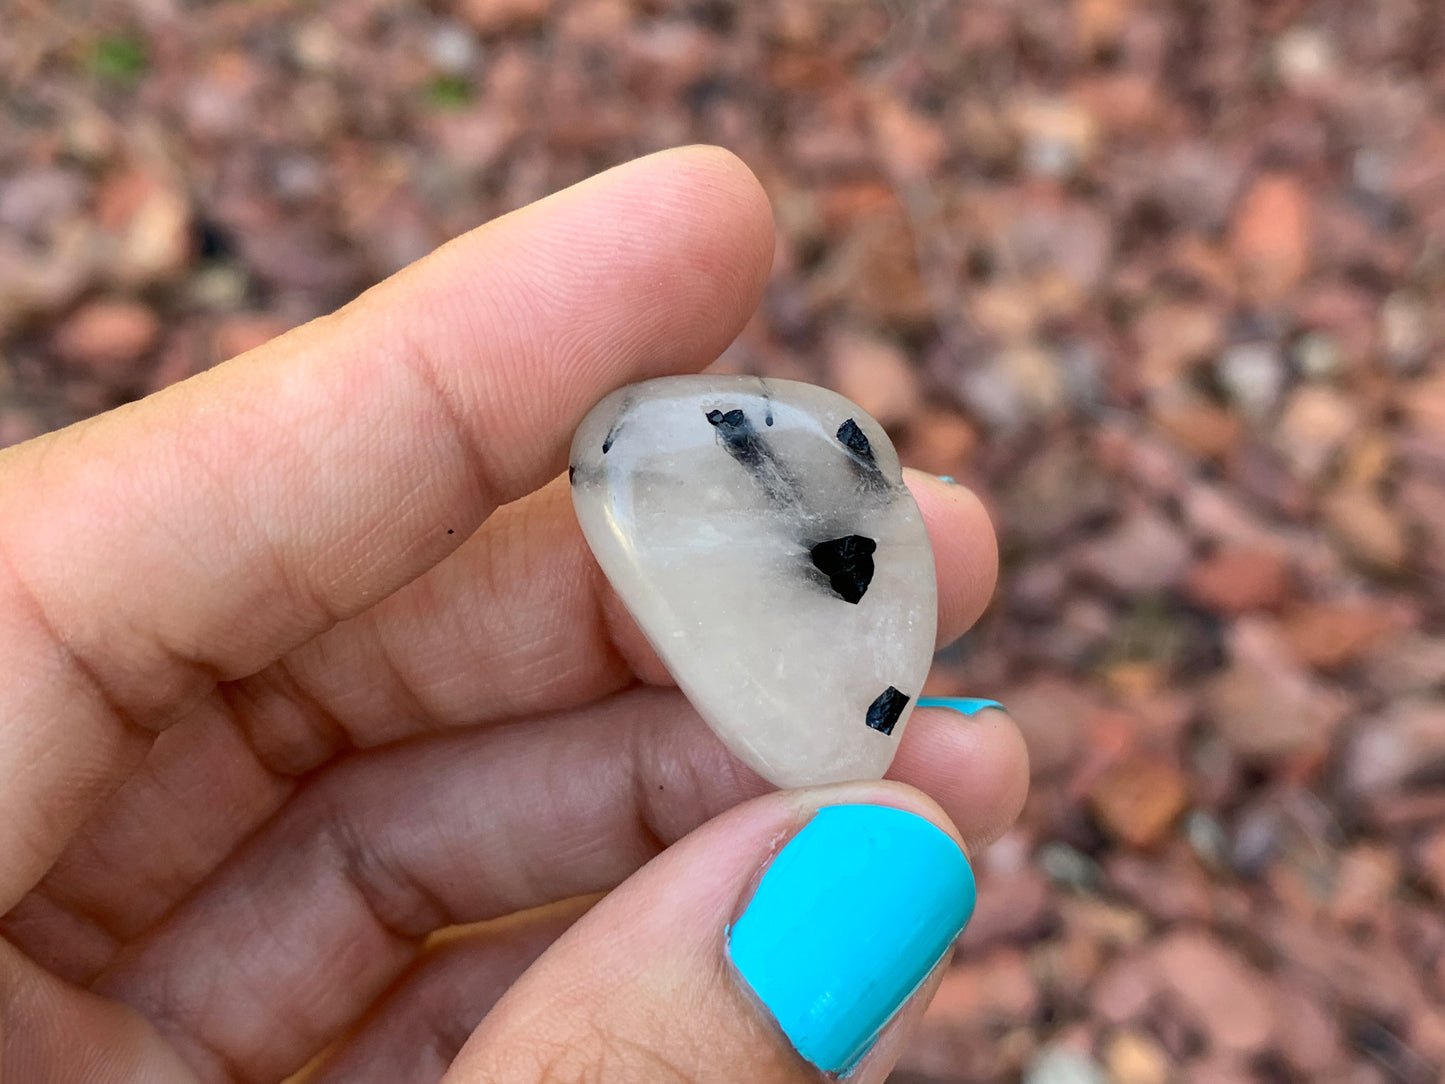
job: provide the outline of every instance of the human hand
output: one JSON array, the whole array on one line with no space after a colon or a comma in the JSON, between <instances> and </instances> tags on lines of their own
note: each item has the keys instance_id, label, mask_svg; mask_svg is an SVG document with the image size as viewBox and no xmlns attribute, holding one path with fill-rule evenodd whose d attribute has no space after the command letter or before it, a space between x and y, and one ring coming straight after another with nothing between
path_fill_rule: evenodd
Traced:
<instances>
[{"instance_id":1,"label":"human hand","mask_svg":"<svg viewBox=\"0 0 1445 1084\"><path fill-rule=\"evenodd\" d=\"M772 254L771 216L756 180L728 153L689 148L618 168L459 238L337 312L160 394L0 454L0 976L0 1077L6 1084L277 1081L311 1061L307 1081L800 1081L817 1078L728 964L726 933L773 854L823 805L870 803L918 812L973 849L1000 832L1021 806L1026 774L1021 741L1005 714L916 710L887 781L777 793L733 760L691 711L607 589L578 530L561 470L572 430L591 404L624 382L702 368L737 334L760 297ZM985 606L997 564L987 517L968 490L909 472L937 556L940 642L956 638ZM928 990L925 985L862 1061L854 1080L881 1081ZM435 937L434 930L508 917ZM610 893L579 919L589 894Z\"/></svg>"}]
</instances>

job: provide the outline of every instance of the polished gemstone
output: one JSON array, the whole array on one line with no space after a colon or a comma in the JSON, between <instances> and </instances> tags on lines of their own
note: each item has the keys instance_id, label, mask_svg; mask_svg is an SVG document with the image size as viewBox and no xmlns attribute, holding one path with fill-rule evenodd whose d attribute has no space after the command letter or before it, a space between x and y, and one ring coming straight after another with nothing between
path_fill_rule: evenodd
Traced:
<instances>
[{"instance_id":1,"label":"polished gemstone","mask_svg":"<svg viewBox=\"0 0 1445 1084\"><path fill-rule=\"evenodd\" d=\"M786 786L879 777L887 770L929 668L936 627L936 582L931 548L918 508L902 480L897 454L879 424L846 399L822 388L790 381L726 375L660 378L621 389L603 400L583 421L572 444L570 474L578 520L606 576L694 707L735 754L772 782Z\"/></svg>"}]
</instances>

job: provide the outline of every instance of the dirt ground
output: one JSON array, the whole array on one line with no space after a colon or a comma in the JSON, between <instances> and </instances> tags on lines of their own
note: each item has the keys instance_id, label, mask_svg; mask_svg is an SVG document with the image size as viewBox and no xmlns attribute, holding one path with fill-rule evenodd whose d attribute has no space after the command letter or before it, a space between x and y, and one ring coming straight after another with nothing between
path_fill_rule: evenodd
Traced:
<instances>
[{"instance_id":1,"label":"dirt ground","mask_svg":"<svg viewBox=\"0 0 1445 1084\"><path fill-rule=\"evenodd\" d=\"M980 861L981 908L897 1084L1025 1080L1034 1084L1427 1083L1445 1064L1445 283L1445 9L1431 0L878 0L461 0L413 5L366 0L12 2L0 48L0 447L191 375L337 305L452 235L635 154L691 141L721 143L745 158L771 194L780 231L774 273L761 311L719 366L828 384L853 398L890 428L906 461L977 488L995 514L1004 560L996 603L975 631L939 658L928 692L999 697L1027 731L1035 788L1022 822Z\"/></svg>"}]
</instances>

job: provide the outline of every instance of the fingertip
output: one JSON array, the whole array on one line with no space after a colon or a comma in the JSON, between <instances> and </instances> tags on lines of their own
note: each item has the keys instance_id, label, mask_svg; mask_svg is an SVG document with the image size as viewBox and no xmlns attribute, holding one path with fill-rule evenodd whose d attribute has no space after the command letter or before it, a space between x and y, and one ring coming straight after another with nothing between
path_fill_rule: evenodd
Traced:
<instances>
[{"instance_id":1,"label":"fingertip","mask_svg":"<svg viewBox=\"0 0 1445 1084\"><path fill-rule=\"evenodd\" d=\"M669 847L608 895L554 944L487 1015L457 1059L447 1080L521 1079L505 1072L535 1049L566 1050L566 1078L592 1076L604 1059L614 1075L651 1079L657 1065L683 1055L693 1064L727 1065L729 1079L813 1082L821 1069L871 1084L885 1076L902 1032L916 1019L917 998L971 916L976 890L972 869L953 823L931 799L897 782L862 781L766 794L722 814Z\"/></svg>"},{"instance_id":2,"label":"fingertip","mask_svg":"<svg viewBox=\"0 0 1445 1084\"><path fill-rule=\"evenodd\" d=\"M968 840L974 854L1001 836L1018 818L1022 812L1027 798L1030 777L1029 752L1021 730L1011 715L1002 710L992 709L979 713L978 722L995 748L996 776L979 784L986 798L991 798L993 815L991 823L980 823L978 835Z\"/></svg>"},{"instance_id":3,"label":"fingertip","mask_svg":"<svg viewBox=\"0 0 1445 1084\"><path fill-rule=\"evenodd\" d=\"M711 188L725 198L736 200L740 210L752 225L766 229L770 241L773 229L773 218L769 199L758 177L740 156L726 147L708 144L696 144L661 152L651 157L678 164L700 186Z\"/></svg>"},{"instance_id":4,"label":"fingertip","mask_svg":"<svg viewBox=\"0 0 1445 1084\"><path fill-rule=\"evenodd\" d=\"M739 975L767 1009L798 1053L826 1073L847 1073L868 1051L881 1031L933 971L972 916L977 890L971 867L958 841L933 819L889 805L856 803L824 806L770 861L743 913L729 931L728 954ZM902 915L903 921L879 920Z\"/></svg>"},{"instance_id":5,"label":"fingertip","mask_svg":"<svg viewBox=\"0 0 1445 1084\"><path fill-rule=\"evenodd\" d=\"M969 488L908 467L903 476L920 508L934 553L939 595L938 644L943 645L955 640L981 616L990 601L997 578L999 560L997 542L990 515L979 497Z\"/></svg>"},{"instance_id":6,"label":"fingertip","mask_svg":"<svg viewBox=\"0 0 1445 1084\"><path fill-rule=\"evenodd\" d=\"M888 775L932 796L958 829L968 854L976 854L1006 831L1021 812L1027 795L1029 777L1028 752L1019 727L1002 707L982 707L971 713L921 702L912 715Z\"/></svg>"},{"instance_id":7,"label":"fingertip","mask_svg":"<svg viewBox=\"0 0 1445 1084\"><path fill-rule=\"evenodd\" d=\"M767 281L774 255L775 227L770 201L759 179L741 158L728 149L714 145L698 144L661 151L614 168L625 179L622 189L626 198L649 216L662 207L677 211L677 217L693 220L707 238L698 237L697 257L699 269L735 274L740 292L754 299L744 305L750 312ZM647 183L639 183L638 172L650 173Z\"/></svg>"}]
</instances>

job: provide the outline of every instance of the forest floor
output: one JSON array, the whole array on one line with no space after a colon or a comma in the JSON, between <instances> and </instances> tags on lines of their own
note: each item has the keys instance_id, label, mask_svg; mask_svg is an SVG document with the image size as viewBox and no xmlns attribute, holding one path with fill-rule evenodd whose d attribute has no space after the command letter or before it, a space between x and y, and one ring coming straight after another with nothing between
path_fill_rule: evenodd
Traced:
<instances>
[{"instance_id":1,"label":"forest floor","mask_svg":"<svg viewBox=\"0 0 1445 1084\"><path fill-rule=\"evenodd\" d=\"M681 142L719 142L749 162L773 198L779 232L774 276L759 314L719 365L837 387L888 426L905 461L977 488L994 514L1004 556L998 597L977 629L939 658L928 692L998 697L1027 732L1035 789L1019 825L980 860L981 907L897 1082L1426 1084L1445 1067L1445 115L1445 19L1425 0L982 0L909 4L847 0L472 0L412 6L378 0L90 3L18 0L0 54L0 447L191 375L337 305L455 234L623 159Z\"/></svg>"}]
</instances>

